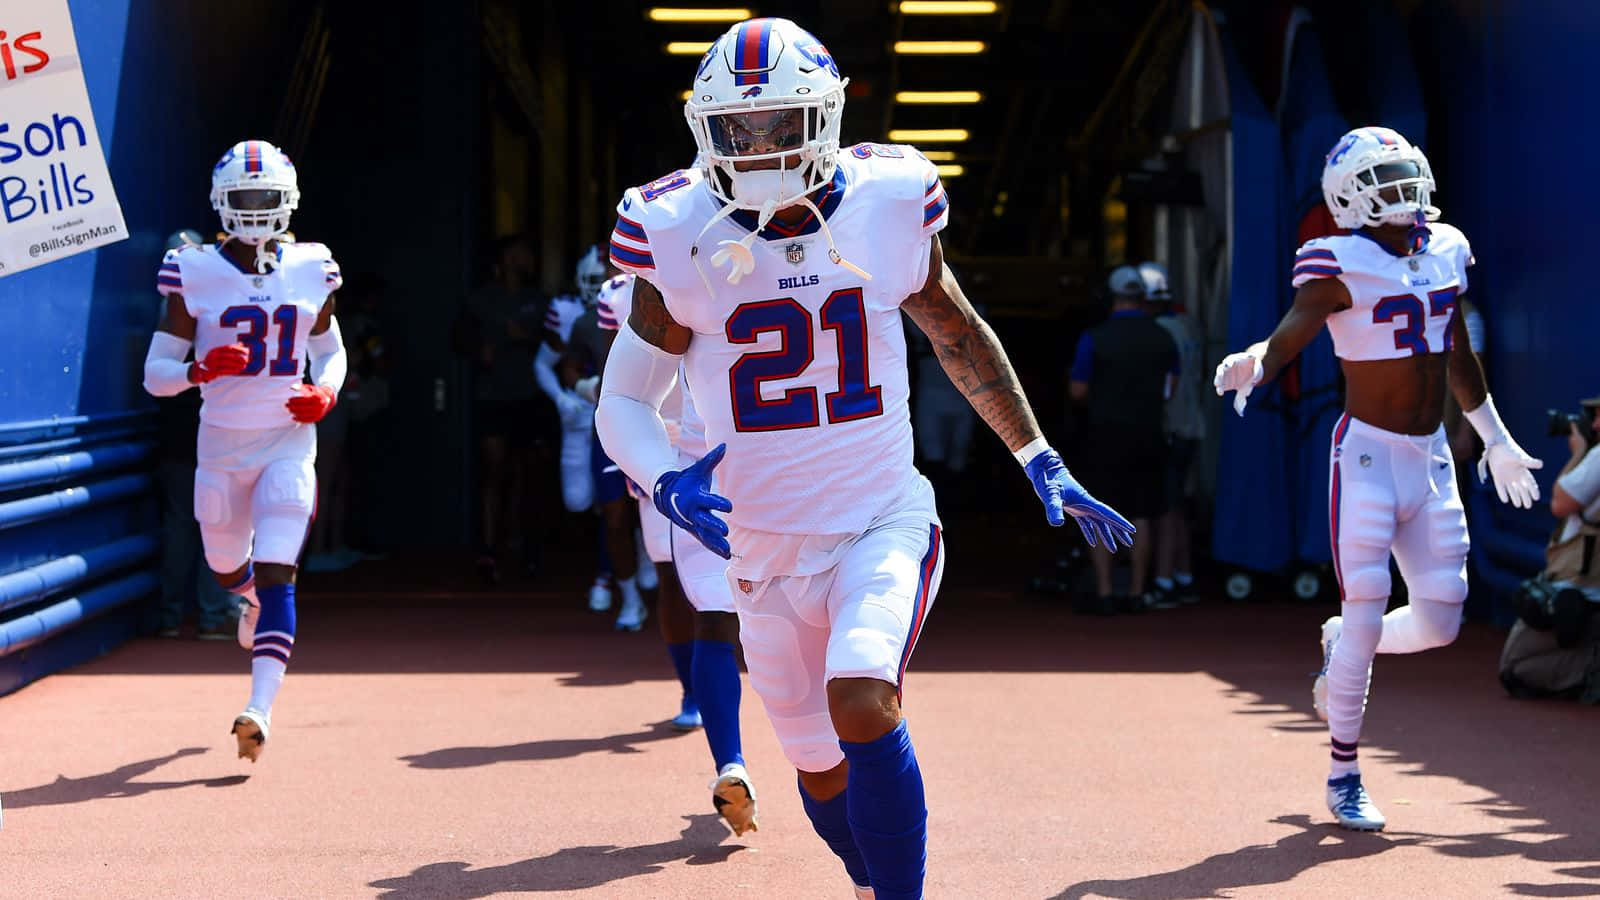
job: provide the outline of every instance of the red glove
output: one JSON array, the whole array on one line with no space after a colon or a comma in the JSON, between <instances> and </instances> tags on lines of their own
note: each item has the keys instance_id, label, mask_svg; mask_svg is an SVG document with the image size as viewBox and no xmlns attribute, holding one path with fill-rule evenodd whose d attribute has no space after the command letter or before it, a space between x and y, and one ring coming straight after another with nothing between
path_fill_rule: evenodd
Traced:
<instances>
[{"instance_id":1,"label":"red glove","mask_svg":"<svg viewBox=\"0 0 1600 900\"><path fill-rule=\"evenodd\" d=\"M203 384L223 376L239 375L247 368L250 353L242 343L213 347L206 355L203 361L197 361L191 364L188 376L192 383Z\"/></svg>"},{"instance_id":2,"label":"red glove","mask_svg":"<svg viewBox=\"0 0 1600 900\"><path fill-rule=\"evenodd\" d=\"M302 383L293 386L293 395L286 403L286 407L297 422L310 424L320 421L336 403L336 395L330 387L307 385Z\"/></svg>"}]
</instances>

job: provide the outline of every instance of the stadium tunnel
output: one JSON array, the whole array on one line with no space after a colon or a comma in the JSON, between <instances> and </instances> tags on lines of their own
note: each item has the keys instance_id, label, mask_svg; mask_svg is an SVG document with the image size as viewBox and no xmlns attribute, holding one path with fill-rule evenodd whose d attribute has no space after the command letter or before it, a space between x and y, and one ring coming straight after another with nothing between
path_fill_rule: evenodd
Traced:
<instances>
[{"instance_id":1,"label":"stadium tunnel","mask_svg":"<svg viewBox=\"0 0 1600 900\"><path fill-rule=\"evenodd\" d=\"M421 3L81 0L70 6L98 129L130 231L128 240L0 280L0 693L114 645L133 632L131 605L156 587L157 520L151 477L151 403L140 387L140 364L159 308L152 281L165 236L180 228L215 229L206 176L220 151L246 135L274 140L298 163L304 199L293 230L332 247L347 272L378 272L390 285L380 312L394 366L388 439L374 476L385 487L362 512L382 550L467 545L472 531L471 374L444 334L461 300L479 281L495 238L524 231L537 243L544 292L564 291L583 247L604 241L620 191L686 165L695 151L679 106L697 55L668 53L670 43L706 43L727 26L654 21L634 2ZM895 141L899 131L960 130L963 140L919 142L945 165L953 214L945 239L949 257L1004 339L1047 428L1069 452L1094 452L1066 410L1064 361L1079 331L1103 314L1102 273L1124 259L1159 258L1208 330L1207 364L1267 332L1290 301L1286 266L1314 208L1320 156L1344 128L1380 120L1416 137L1432 159L1446 216L1472 237L1480 264L1473 291L1488 321L1490 385L1513 432L1547 461L1561 449L1542 438L1543 410L1594 393L1582 367L1600 312L1581 301L1587 261L1566 246L1586 232L1596 189L1579 172L1569 184L1552 179L1550 161L1586 159L1597 129L1586 108L1584 51L1600 40L1594 12L1560 0L1383 0L1349 3L1015 0L978 15L918 16L892 3L803 0L749 4L755 14L790 16L820 36L850 79L845 141ZM1213 557L1242 573L1281 573L1327 560L1326 449L1338 378L1325 338L1303 358L1292 394L1274 387L1244 420L1214 412L1203 493L1215 499ZM1474 569L1491 600L1538 566L1544 510L1513 511L1473 495ZM1028 501L1004 448L982 438L974 471ZM981 42L972 56L901 53L901 41ZM903 92L972 92L975 103L911 103Z\"/></svg>"}]
</instances>

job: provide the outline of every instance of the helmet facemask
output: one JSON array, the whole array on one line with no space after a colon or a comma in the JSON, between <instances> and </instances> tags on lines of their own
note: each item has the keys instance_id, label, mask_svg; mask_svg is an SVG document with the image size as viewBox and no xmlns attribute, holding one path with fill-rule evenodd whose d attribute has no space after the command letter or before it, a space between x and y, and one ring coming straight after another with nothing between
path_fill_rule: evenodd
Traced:
<instances>
[{"instance_id":1,"label":"helmet facemask","mask_svg":"<svg viewBox=\"0 0 1600 900\"><path fill-rule=\"evenodd\" d=\"M230 237L252 245L262 244L287 232L291 214L298 202L298 192L293 185L270 184L263 182L254 182L248 187L219 188L213 191L212 202L221 219L223 229Z\"/></svg>"},{"instance_id":2,"label":"helmet facemask","mask_svg":"<svg viewBox=\"0 0 1600 900\"><path fill-rule=\"evenodd\" d=\"M781 209L830 184L836 169L844 94L844 82L813 99L790 97L700 105L693 97L686 105L686 114L700 152L698 161L706 173L708 187L716 197L737 207L750 210Z\"/></svg>"}]
</instances>

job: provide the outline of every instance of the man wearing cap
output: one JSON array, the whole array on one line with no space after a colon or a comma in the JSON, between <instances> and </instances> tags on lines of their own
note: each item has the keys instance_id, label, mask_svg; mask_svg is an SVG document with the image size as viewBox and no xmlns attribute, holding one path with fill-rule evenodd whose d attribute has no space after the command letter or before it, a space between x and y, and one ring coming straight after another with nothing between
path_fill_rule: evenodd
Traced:
<instances>
[{"instance_id":1,"label":"man wearing cap","mask_svg":"<svg viewBox=\"0 0 1600 900\"><path fill-rule=\"evenodd\" d=\"M1090 440L1083 466L1093 469L1107 501L1134 522L1136 529L1144 530L1162 513L1167 444L1164 429L1165 402L1172 392L1178 369L1178 351L1169 333L1145 313L1146 286L1137 268L1125 265L1114 270L1107 281L1112 303L1109 319L1080 336L1071 370L1069 388L1073 402L1086 406ZM1159 601L1147 584L1152 544L1146 540L1132 547L1132 575L1127 596L1113 597L1110 554L1097 548L1092 554L1099 611L1140 611Z\"/></svg>"},{"instance_id":2,"label":"man wearing cap","mask_svg":"<svg viewBox=\"0 0 1600 900\"><path fill-rule=\"evenodd\" d=\"M1199 323L1173 297L1166 268L1155 262L1144 262L1137 267L1144 283L1147 312L1171 335L1180 357L1179 373L1166 404L1165 430L1169 444L1163 502L1156 541L1154 590L1164 601L1173 597L1184 603L1198 600L1193 591L1192 539L1190 523L1191 471L1205 433L1204 379L1203 364L1204 340Z\"/></svg>"}]
</instances>

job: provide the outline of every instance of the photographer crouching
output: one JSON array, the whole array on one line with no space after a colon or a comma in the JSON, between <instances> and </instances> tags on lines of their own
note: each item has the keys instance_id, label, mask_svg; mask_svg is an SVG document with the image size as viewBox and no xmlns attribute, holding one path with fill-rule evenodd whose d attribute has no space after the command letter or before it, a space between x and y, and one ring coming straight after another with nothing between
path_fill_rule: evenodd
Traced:
<instances>
[{"instance_id":1,"label":"photographer crouching","mask_svg":"<svg viewBox=\"0 0 1600 900\"><path fill-rule=\"evenodd\" d=\"M1499 668L1501 681L1512 696L1579 698L1583 703L1600 704L1600 615L1600 541L1600 454L1596 447L1600 421L1599 395L1582 401L1582 415L1550 410L1549 435L1567 434L1571 456L1555 483L1550 509L1559 521L1546 546L1546 569L1537 577L1522 583L1516 597L1517 619L1503 649Z\"/></svg>"}]
</instances>

